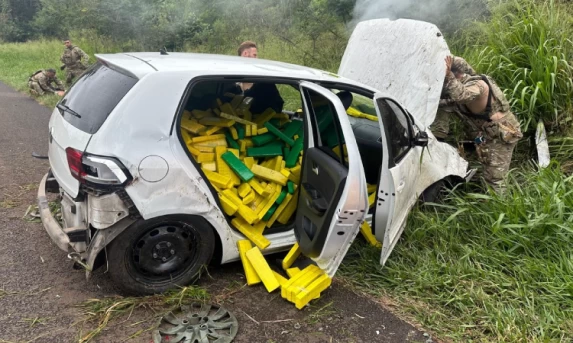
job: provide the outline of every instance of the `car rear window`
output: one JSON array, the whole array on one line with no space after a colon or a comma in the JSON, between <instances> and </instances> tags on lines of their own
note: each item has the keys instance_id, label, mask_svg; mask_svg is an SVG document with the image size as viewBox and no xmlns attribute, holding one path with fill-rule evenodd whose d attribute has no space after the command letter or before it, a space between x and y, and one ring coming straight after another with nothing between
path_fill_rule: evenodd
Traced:
<instances>
[{"instance_id":1,"label":"car rear window","mask_svg":"<svg viewBox=\"0 0 573 343\"><path fill-rule=\"evenodd\" d=\"M75 127L87 133L92 134L98 131L101 126L116 106L135 84L138 80L111 69L100 63L97 63L83 74L74 84L59 103L58 107L64 119ZM70 111L62 110L66 106Z\"/></svg>"}]
</instances>

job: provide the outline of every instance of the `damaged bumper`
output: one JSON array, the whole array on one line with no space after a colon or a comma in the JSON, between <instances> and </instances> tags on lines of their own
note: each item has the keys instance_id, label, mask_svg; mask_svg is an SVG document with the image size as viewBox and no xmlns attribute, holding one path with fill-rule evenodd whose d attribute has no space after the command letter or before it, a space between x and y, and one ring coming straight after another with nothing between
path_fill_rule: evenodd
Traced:
<instances>
[{"instance_id":1,"label":"damaged bumper","mask_svg":"<svg viewBox=\"0 0 573 343\"><path fill-rule=\"evenodd\" d=\"M70 252L71 245L70 244L70 240L68 236L64 231L62 227L51 213L46 195L46 181L48 177L47 173L42 179L39 186L37 197L39 211L42 223L46 231L54 243L62 250L66 252Z\"/></svg>"},{"instance_id":2,"label":"damaged bumper","mask_svg":"<svg viewBox=\"0 0 573 343\"><path fill-rule=\"evenodd\" d=\"M109 215L110 211L118 211L114 208L108 208L99 205L105 205L106 201L98 202L94 199L90 204L91 216L100 219L95 221L96 225L101 227L96 229L93 235L88 236L87 224L82 224L77 220L67 219L78 226L67 229L62 227L51 212L48 201L46 197L46 186L49 174L46 174L42 179L39 186L37 198L40 215L42 223L46 231L54 243L63 251L68 253L68 257L83 266L86 270L86 275L88 278L92 270L96 258L101 251L114 239L130 225L136 220L124 217L128 210L117 212L110 212L115 214L116 219L112 221L105 220ZM62 205L62 211L77 214L78 209L75 211L68 211L69 207ZM85 231L84 239L78 239L78 235L74 235L74 233ZM71 213L62 213L64 218ZM104 196L99 198L105 200Z\"/></svg>"}]
</instances>

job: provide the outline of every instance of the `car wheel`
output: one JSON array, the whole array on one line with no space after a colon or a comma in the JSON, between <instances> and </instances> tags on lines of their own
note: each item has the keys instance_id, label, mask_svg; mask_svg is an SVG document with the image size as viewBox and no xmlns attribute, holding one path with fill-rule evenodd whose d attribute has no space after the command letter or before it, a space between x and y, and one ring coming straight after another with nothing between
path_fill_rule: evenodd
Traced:
<instances>
[{"instance_id":1,"label":"car wheel","mask_svg":"<svg viewBox=\"0 0 573 343\"><path fill-rule=\"evenodd\" d=\"M422 203L438 203L442 200L444 195L444 191L446 188L446 182L443 180L439 180L425 189L423 193L421 194L420 199Z\"/></svg>"},{"instance_id":2,"label":"car wheel","mask_svg":"<svg viewBox=\"0 0 573 343\"><path fill-rule=\"evenodd\" d=\"M213 230L209 223L203 218L194 216L177 215L144 220L138 220L113 240L107 248L109 271L112 278L127 293L140 295L161 293L177 286L184 286L192 283L197 280L204 267L208 265L212 258L215 247L215 238Z\"/></svg>"}]
</instances>

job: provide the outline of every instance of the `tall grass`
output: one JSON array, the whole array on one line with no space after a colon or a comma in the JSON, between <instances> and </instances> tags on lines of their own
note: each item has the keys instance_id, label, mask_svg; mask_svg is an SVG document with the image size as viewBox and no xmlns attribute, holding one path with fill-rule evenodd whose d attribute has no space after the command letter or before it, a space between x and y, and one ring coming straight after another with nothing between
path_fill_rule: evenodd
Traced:
<instances>
[{"instance_id":1,"label":"tall grass","mask_svg":"<svg viewBox=\"0 0 573 343\"><path fill-rule=\"evenodd\" d=\"M0 80L19 91L28 92L27 82L30 75L37 70L52 68L56 69L58 78L65 81L65 72L59 70L60 63L59 59L63 51L64 47L62 42L54 39L41 40L23 43L8 43L0 44ZM338 41L330 39L321 40L314 44L301 38L295 42L286 40L278 37L270 38L259 44L259 56L262 58L309 66L326 70L336 72L347 40ZM73 43L81 47L91 58L91 63L95 61L94 53L110 53L132 51L138 51L141 47L132 41L120 45L102 37L93 36L89 31L76 32L77 38L72 36ZM220 45L204 45L189 47L185 50L190 52L213 53L232 55L236 55L237 45L231 42ZM41 103L51 107L55 106L59 98L53 94L38 98Z\"/></svg>"},{"instance_id":2,"label":"tall grass","mask_svg":"<svg viewBox=\"0 0 573 343\"><path fill-rule=\"evenodd\" d=\"M65 72L60 70L60 57L64 49L64 45L61 41L53 39L44 39L36 41L23 43L10 43L0 44L0 80L19 91L28 92L28 80L31 74L38 70L51 68L56 69L58 78L65 83ZM105 42L94 38L90 37L74 40L74 43L78 45L91 56L91 62L94 61L93 53L119 51L120 47ZM60 97L53 95L48 95L37 98L40 102L50 107L54 107Z\"/></svg>"},{"instance_id":3,"label":"tall grass","mask_svg":"<svg viewBox=\"0 0 573 343\"><path fill-rule=\"evenodd\" d=\"M573 176L565 177L556 163L540 171L533 169L513 173L508 182L507 192L501 196L494 193L480 194L455 192L449 195L445 205L429 205L416 209L410 217L403 239L397 246L386 267L382 269L378 264L379 250L368 247L354 247L341 268L341 274L351 283L369 293L392 296L403 312L414 317L427 328L459 342L570 342L573 337L573 202Z\"/></svg>"},{"instance_id":4,"label":"tall grass","mask_svg":"<svg viewBox=\"0 0 573 343\"><path fill-rule=\"evenodd\" d=\"M567 129L573 125L573 108L572 104L573 90L573 68L571 64L573 57L573 43L570 38L573 31L571 24L573 16L566 10L568 5L560 5L550 1L526 0L501 1L492 7L492 17L486 23L476 23L461 34L461 38L454 41L454 49L472 63L478 71L492 76L505 91L513 109L521 120L525 131L534 130L538 120L542 120L551 128Z\"/></svg>"}]
</instances>

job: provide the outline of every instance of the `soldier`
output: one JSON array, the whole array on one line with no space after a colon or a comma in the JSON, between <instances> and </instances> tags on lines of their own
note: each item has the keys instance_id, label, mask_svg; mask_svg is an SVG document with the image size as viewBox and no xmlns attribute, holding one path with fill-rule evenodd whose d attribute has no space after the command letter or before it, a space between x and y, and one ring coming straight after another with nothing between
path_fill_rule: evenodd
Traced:
<instances>
[{"instance_id":1,"label":"soldier","mask_svg":"<svg viewBox=\"0 0 573 343\"><path fill-rule=\"evenodd\" d=\"M66 82L69 86L71 84L74 78L80 76L87 67L89 59L89 57L83 50L76 46L72 45L71 41L68 39L64 41L64 43L66 48L61 56L60 61L63 63L60 70L67 69L66 74Z\"/></svg>"},{"instance_id":2,"label":"soldier","mask_svg":"<svg viewBox=\"0 0 573 343\"><path fill-rule=\"evenodd\" d=\"M63 96L65 92L64 87L62 83L56 76L56 71L53 69L48 69L46 70L39 70L32 74L29 79L28 84L31 94L38 96L46 94L55 94L59 96ZM55 86L52 85L54 82Z\"/></svg>"},{"instance_id":3,"label":"soldier","mask_svg":"<svg viewBox=\"0 0 573 343\"><path fill-rule=\"evenodd\" d=\"M455 103L449 98L444 88L442 92L441 98L436 117L430 128L435 137L439 140L443 140L449 135L450 120L451 114L456 111ZM468 75L475 76L476 74L475 70L463 58L456 56L452 56L452 69L459 70Z\"/></svg>"},{"instance_id":4,"label":"soldier","mask_svg":"<svg viewBox=\"0 0 573 343\"><path fill-rule=\"evenodd\" d=\"M511 111L509 103L501 90L490 77L483 75L468 76L465 69L460 69L459 65L453 64L453 58L449 55L446 59L446 74L444 88L450 99L455 102L456 108L465 120L477 131L475 140L477 155L483 166L483 179L497 191L503 190L503 181L509 170L513 151L517 143L523 136L520 129L519 121Z\"/></svg>"}]
</instances>

